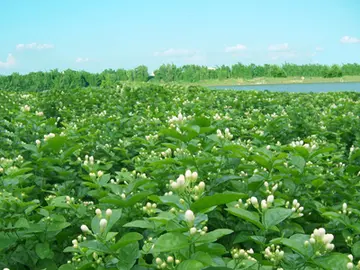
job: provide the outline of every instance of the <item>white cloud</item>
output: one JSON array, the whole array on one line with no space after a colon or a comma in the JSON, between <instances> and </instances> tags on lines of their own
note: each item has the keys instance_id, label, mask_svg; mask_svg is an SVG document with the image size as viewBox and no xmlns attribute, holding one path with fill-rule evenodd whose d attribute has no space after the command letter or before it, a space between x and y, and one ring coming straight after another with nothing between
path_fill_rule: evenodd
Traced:
<instances>
[{"instance_id":1,"label":"white cloud","mask_svg":"<svg viewBox=\"0 0 360 270\"><path fill-rule=\"evenodd\" d=\"M283 60L290 59L298 57L298 54L294 51L270 51L268 57L272 60Z\"/></svg>"},{"instance_id":2,"label":"white cloud","mask_svg":"<svg viewBox=\"0 0 360 270\"><path fill-rule=\"evenodd\" d=\"M269 46L268 49L270 51L275 51L279 52L284 51L282 52L289 51L289 47L288 43L284 43L282 44L274 44Z\"/></svg>"},{"instance_id":3,"label":"white cloud","mask_svg":"<svg viewBox=\"0 0 360 270\"><path fill-rule=\"evenodd\" d=\"M186 49L178 49L170 48L170 49L160 52L155 52L154 55L156 56L173 57L190 57L195 55L196 53L197 52Z\"/></svg>"},{"instance_id":4,"label":"white cloud","mask_svg":"<svg viewBox=\"0 0 360 270\"><path fill-rule=\"evenodd\" d=\"M248 48L246 46L241 44L238 44L234 46L229 46L225 48L225 52L231 53L245 50Z\"/></svg>"},{"instance_id":5,"label":"white cloud","mask_svg":"<svg viewBox=\"0 0 360 270\"><path fill-rule=\"evenodd\" d=\"M8 56L5 62L0 61L0 68L8 68L14 65L15 65L16 61L13 55L12 54L8 54Z\"/></svg>"},{"instance_id":6,"label":"white cloud","mask_svg":"<svg viewBox=\"0 0 360 270\"><path fill-rule=\"evenodd\" d=\"M315 48L316 51L319 52L324 50L324 48L318 46L318 47Z\"/></svg>"},{"instance_id":7,"label":"white cloud","mask_svg":"<svg viewBox=\"0 0 360 270\"><path fill-rule=\"evenodd\" d=\"M34 43L24 44L17 44L16 47L17 50L24 50L28 49L37 50L51 49L55 47L53 44L49 44L43 43L45 44L38 44L40 43L32 42Z\"/></svg>"},{"instance_id":8,"label":"white cloud","mask_svg":"<svg viewBox=\"0 0 360 270\"><path fill-rule=\"evenodd\" d=\"M341 38L340 41L342 43L360 43L360 38L353 37L347 36L345 36Z\"/></svg>"},{"instance_id":9,"label":"white cloud","mask_svg":"<svg viewBox=\"0 0 360 270\"><path fill-rule=\"evenodd\" d=\"M88 58L84 58L78 57L75 61L76 63L80 63L89 62L90 59Z\"/></svg>"}]
</instances>

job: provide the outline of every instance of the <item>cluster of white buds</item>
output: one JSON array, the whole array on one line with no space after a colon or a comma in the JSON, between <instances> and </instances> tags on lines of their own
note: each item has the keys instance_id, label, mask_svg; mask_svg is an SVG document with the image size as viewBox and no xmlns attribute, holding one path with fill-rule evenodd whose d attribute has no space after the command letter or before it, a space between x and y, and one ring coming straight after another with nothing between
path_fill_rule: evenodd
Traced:
<instances>
[{"instance_id":1,"label":"cluster of white buds","mask_svg":"<svg viewBox=\"0 0 360 270\"><path fill-rule=\"evenodd\" d=\"M92 201L83 201L83 205L86 206L93 206L94 204L94 202Z\"/></svg>"},{"instance_id":2,"label":"cluster of white buds","mask_svg":"<svg viewBox=\"0 0 360 270\"><path fill-rule=\"evenodd\" d=\"M264 256L265 258L270 260L275 266L278 265L283 258L284 256L284 251L280 250L280 246L270 245L272 246L267 247L264 252Z\"/></svg>"},{"instance_id":3,"label":"cluster of white buds","mask_svg":"<svg viewBox=\"0 0 360 270\"><path fill-rule=\"evenodd\" d=\"M209 227L205 226L201 229L197 229L196 227L189 228L191 229L189 231L190 235L195 236L193 235L200 234L201 236L205 235L208 230L208 228Z\"/></svg>"},{"instance_id":4,"label":"cluster of white buds","mask_svg":"<svg viewBox=\"0 0 360 270\"><path fill-rule=\"evenodd\" d=\"M162 152L161 151L161 155L165 158L173 156L172 155L172 151L169 147L168 149Z\"/></svg>"},{"instance_id":5,"label":"cluster of white buds","mask_svg":"<svg viewBox=\"0 0 360 270\"><path fill-rule=\"evenodd\" d=\"M213 117L214 120L221 120L221 117L217 112Z\"/></svg>"},{"instance_id":6,"label":"cluster of white buds","mask_svg":"<svg viewBox=\"0 0 360 270\"><path fill-rule=\"evenodd\" d=\"M146 135L145 138L147 141L153 141L157 140L159 136L157 135L159 134L153 134L155 135L152 134L148 134L150 135Z\"/></svg>"},{"instance_id":7,"label":"cluster of white buds","mask_svg":"<svg viewBox=\"0 0 360 270\"><path fill-rule=\"evenodd\" d=\"M217 137L221 139L225 139L223 138L230 140L234 137L233 136L230 132L229 128L225 128L224 135L220 129L217 130Z\"/></svg>"},{"instance_id":8,"label":"cluster of white buds","mask_svg":"<svg viewBox=\"0 0 360 270\"><path fill-rule=\"evenodd\" d=\"M169 256L165 259L167 260L162 260L162 259L158 257L155 260L155 264L156 262L157 269L175 269L175 265L181 264L180 263L181 261L177 259L173 259L175 258L173 256Z\"/></svg>"},{"instance_id":9,"label":"cluster of white buds","mask_svg":"<svg viewBox=\"0 0 360 270\"><path fill-rule=\"evenodd\" d=\"M29 112L31 108L30 107L29 105L24 105L26 106L21 107L21 110L24 112Z\"/></svg>"},{"instance_id":10,"label":"cluster of white buds","mask_svg":"<svg viewBox=\"0 0 360 270\"><path fill-rule=\"evenodd\" d=\"M334 240L334 235L332 234L326 234L326 230L324 228L320 228L318 229L314 229L314 230L310 237L309 241L305 241L305 246L307 246L310 244L313 246L317 256L321 256L328 252L330 252L335 248L334 244L330 243Z\"/></svg>"},{"instance_id":11,"label":"cluster of white buds","mask_svg":"<svg viewBox=\"0 0 360 270\"><path fill-rule=\"evenodd\" d=\"M254 253L253 249L246 250L242 249L233 248L231 251L231 256L232 254L233 259L237 260L241 260L245 259L248 260L255 261L257 260L249 255L250 254L254 254Z\"/></svg>"},{"instance_id":12,"label":"cluster of white buds","mask_svg":"<svg viewBox=\"0 0 360 270\"><path fill-rule=\"evenodd\" d=\"M282 182L272 184L272 186L270 186L270 184L266 181L265 180L264 185L266 189L266 193L269 194L274 194L278 188L278 187L282 185Z\"/></svg>"},{"instance_id":13,"label":"cluster of white buds","mask_svg":"<svg viewBox=\"0 0 360 270\"><path fill-rule=\"evenodd\" d=\"M53 133L49 133L48 135L44 135L44 140L46 141L51 138L54 138L55 136L55 134Z\"/></svg>"},{"instance_id":14,"label":"cluster of white buds","mask_svg":"<svg viewBox=\"0 0 360 270\"><path fill-rule=\"evenodd\" d=\"M19 155L17 155L19 156L15 158L14 161L18 162L22 162L24 160L23 156Z\"/></svg>"},{"instance_id":15,"label":"cluster of white buds","mask_svg":"<svg viewBox=\"0 0 360 270\"><path fill-rule=\"evenodd\" d=\"M66 196L65 199L66 203L69 204L74 203L75 200L74 197Z\"/></svg>"},{"instance_id":16,"label":"cluster of white buds","mask_svg":"<svg viewBox=\"0 0 360 270\"><path fill-rule=\"evenodd\" d=\"M94 165L94 157L92 156L89 157L88 155L85 155L84 164L85 166L90 165Z\"/></svg>"},{"instance_id":17,"label":"cluster of white buds","mask_svg":"<svg viewBox=\"0 0 360 270\"><path fill-rule=\"evenodd\" d=\"M149 214L147 215L151 215L155 213L156 211L157 205L154 203L147 202L145 206L142 207L143 212Z\"/></svg>"},{"instance_id":18,"label":"cluster of white buds","mask_svg":"<svg viewBox=\"0 0 360 270\"><path fill-rule=\"evenodd\" d=\"M199 185L195 185L196 182L198 178L198 173L196 172L191 172L190 170L186 170L185 175L181 174L177 179L176 181L172 180L170 180L169 185L169 187L173 190L171 191L166 193L165 195L173 195L172 191L181 194L182 193L188 193L194 200L198 200L199 198L203 193L205 189L205 183L202 181L197 184Z\"/></svg>"},{"instance_id":19,"label":"cluster of white buds","mask_svg":"<svg viewBox=\"0 0 360 270\"><path fill-rule=\"evenodd\" d=\"M302 213L304 209L304 207L300 205L300 204L297 199L294 199L292 203L291 208L292 212L298 216L298 217L302 217L303 215L303 213ZM287 208L290 208L290 203L288 200L285 204L286 209Z\"/></svg>"},{"instance_id":20,"label":"cluster of white buds","mask_svg":"<svg viewBox=\"0 0 360 270\"><path fill-rule=\"evenodd\" d=\"M42 117L44 114L41 110L40 112L37 111L34 113L38 116Z\"/></svg>"},{"instance_id":21,"label":"cluster of white buds","mask_svg":"<svg viewBox=\"0 0 360 270\"><path fill-rule=\"evenodd\" d=\"M112 214L112 210L111 209L107 209L105 212L105 216L107 220L108 219L110 218ZM97 208L95 211L95 213L98 218L102 218L102 213L101 209Z\"/></svg>"},{"instance_id":22,"label":"cluster of white buds","mask_svg":"<svg viewBox=\"0 0 360 270\"><path fill-rule=\"evenodd\" d=\"M347 203L344 202L342 205L342 210L338 212L341 214L341 213L347 215L353 214L352 213L351 209L349 209Z\"/></svg>"},{"instance_id":23,"label":"cluster of white buds","mask_svg":"<svg viewBox=\"0 0 360 270\"><path fill-rule=\"evenodd\" d=\"M250 204L251 204L250 199L247 200L245 204L243 202L241 198L240 200L239 198L238 203L236 203L234 207L237 208L242 208L247 209Z\"/></svg>"},{"instance_id":24,"label":"cluster of white buds","mask_svg":"<svg viewBox=\"0 0 360 270\"><path fill-rule=\"evenodd\" d=\"M349 254L348 257L350 261L346 264L346 268L349 269L354 269L354 266L355 268L356 269L360 269L360 259L358 262L356 266L354 264L353 259L354 261L354 258L352 254Z\"/></svg>"},{"instance_id":25,"label":"cluster of white buds","mask_svg":"<svg viewBox=\"0 0 360 270\"><path fill-rule=\"evenodd\" d=\"M264 198L261 202L261 206L262 210L268 209L268 208L272 206L272 204L274 201L274 194L273 196L272 194L268 196L266 200Z\"/></svg>"},{"instance_id":26,"label":"cluster of white buds","mask_svg":"<svg viewBox=\"0 0 360 270\"><path fill-rule=\"evenodd\" d=\"M179 116L173 116L170 118L169 118L168 122L170 125L170 127L175 127L175 123L176 124L182 123L187 120L187 117L182 115L180 111L178 115Z\"/></svg>"},{"instance_id":27,"label":"cluster of white buds","mask_svg":"<svg viewBox=\"0 0 360 270\"><path fill-rule=\"evenodd\" d=\"M304 147L304 148L313 150L317 148L317 145L312 143L304 143L304 141L302 140L298 141L294 141L290 143L290 146L293 147Z\"/></svg>"},{"instance_id":28,"label":"cluster of white buds","mask_svg":"<svg viewBox=\"0 0 360 270\"><path fill-rule=\"evenodd\" d=\"M242 171L238 174L243 177L247 177L248 175L246 172Z\"/></svg>"}]
</instances>

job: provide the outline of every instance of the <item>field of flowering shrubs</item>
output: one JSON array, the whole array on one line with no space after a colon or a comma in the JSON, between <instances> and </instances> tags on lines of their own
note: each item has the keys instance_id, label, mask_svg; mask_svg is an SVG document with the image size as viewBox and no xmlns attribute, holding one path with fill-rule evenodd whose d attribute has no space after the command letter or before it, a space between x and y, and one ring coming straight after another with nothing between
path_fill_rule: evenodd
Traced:
<instances>
[{"instance_id":1,"label":"field of flowering shrubs","mask_svg":"<svg viewBox=\"0 0 360 270\"><path fill-rule=\"evenodd\" d=\"M245 269L251 270L292 269L360 269L360 111L360 94L347 92L310 94L262 92L220 91L174 85L161 86L145 84L122 84L113 89L91 89L30 93L0 92L0 269L30 270L114 269L127 270L164 269L193 270L203 269L214 270Z\"/></svg>"}]
</instances>

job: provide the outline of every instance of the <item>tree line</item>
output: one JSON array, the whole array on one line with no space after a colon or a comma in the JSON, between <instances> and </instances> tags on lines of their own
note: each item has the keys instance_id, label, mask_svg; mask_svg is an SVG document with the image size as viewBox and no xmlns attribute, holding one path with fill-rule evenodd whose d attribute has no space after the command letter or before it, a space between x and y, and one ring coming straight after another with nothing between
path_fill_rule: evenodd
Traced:
<instances>
[{"instance_id":1,"label":"tree line","mask_svg":"<svg viewBox=\"0 0 360 270\"><path fill-rule=\"evenodd\" d=\"M360 75L360 64L327 65L313 64L299 65L287 63L281 65L256 65L254 64L246 65L238 63L231 66L224 65L211 68L206 66L192 65L177 66L173 64L163 64L150 76L146 66L142 65L130 70L120 69L115 70L111 69L107 69L100 73L91 73L84 71L75 71L69 69L61 72L55 69L47 72L33 72L23 75L16 73L6 76L0 76L0 89L4 90L23 91L38 91L51 89L55 88L60 89L70 89L88 87L111 87L122 81L131 81L144 82L148 81L163 82L188 82L195 83L204 80L246 79L265 77L320 77L331 78L336 77Z\"/></svg>"}]
</instances>

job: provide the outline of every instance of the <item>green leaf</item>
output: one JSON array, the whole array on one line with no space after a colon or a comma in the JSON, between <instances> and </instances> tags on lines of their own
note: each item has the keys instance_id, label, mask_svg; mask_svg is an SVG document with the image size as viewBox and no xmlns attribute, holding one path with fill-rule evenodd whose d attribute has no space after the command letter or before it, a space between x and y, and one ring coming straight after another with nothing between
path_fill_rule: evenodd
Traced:
<instances>
[{"instance_id":1,"label":"green leaf","mask_svg":"<svg viewBox=\"0 0 360 270\"><path fill-rule=\"evenodd\" d=\"M306 164L306 162L304 158L300 156L292 156L291 159L291 163L302 173Z\"/></svg>"},{"instance_id":2,"label":"green leaf","mask_svg":"<svg viewBox=\"0 0 360 270\"><path fill-rule=\"evenodd\" d=\"M280 223L287 218L291 216L293 212L292 211L291 209L281 208L272 208L267 210L266 211L264 217L264 225L266 228L270 228L273 226L275 226Z\"/></svg>"},{"instance_id":3,"label":"green leaf","mask_svg":"<svg viewBox=\"0 0 360 270\"><path fill-rule=\"evenodd\" d=\"M190 208L194 211L198 212L202 210L210 208L210 207L228 203L231 202L236 201L239 199L248 197L246 196L248 195L241 193L221 193L210 196L203 197L193 203Z\"/></svg>"},{"instance_id":4,"label":"green leaf","mask_svg":"<svg viewBox=\"0 0 360 270\"><path fill-rule=\"evenodd\" d=\"M353 244L352 249L352 254L353 254L355 258L359 258L360 256L360 241L357 241L357 242Z\"/></svg>"},{"instance_id":5,"label":"green leaf","mask_svg":"<svg viewBox=\"0 0 360 270\"><path fill-rule=\"evenodd\" d=\"M123 227L128 227L148 229L155 229L155 225L154 223L147 220L136 220L125 224Z\"/></svg>"},{"instance_id":6,"label":"green leaf","mask_svg":"<svg viewBox=\"0 0 360 270\"><path fill-rule=\"evenodd\" d=\"M201 251L195 252L197 253L192 254L191 259L199 261L205 266L208 266L212 264L213 263L212 258L208 253Z\"/></svg>"},{"instance_id":7,"label":"green leaf","mask_svg":"<svg viewBox=\"0 0 360 270\"><path fill-rule=\"evenodd\" d=\"M22 217L20 218L16 221L16 222L14 226L16 228L28 228L30 227L28 222L26 218Z\"/></svg>"},{"instance_id":8,"label":"green leaf","mask_svg":"<svg viewBox=\"0 0 360 270\"><path fill-rule=\"evenodd\" d=\"M135 264L140 255L139 246L138 242L133 242L121 248L116 252L116 256L119 260L117 267L118 270L130 270Z\"/></svg>"},{"instance_id":9,"label":"green leaf","mask_svg":"<svg viewBox=\"0 0 360 270\"><path fill-rule=\"evenodd\" d=\"M89 241L80 242L79 245L81 247L85 247L92 251L92 252L96 251L98 252L111 253L111 250L106 246L100 242L96 240L87 240Z\"/></svg>"},{"instance_id":10,"label":"green leaf","mask_svg":"<svg viewBox=\"0 0 360 270\"><path fill-rule=\"evenodd\" d=\"M226 211L251 223L257 226L258 228L262 229L265 227L260 223L260 219L258 214L254 212L250 212L250 211L244 209L232 207L228 208L227 207Z\"/></svg>"},{"instance_id":11,"label":"green leaf","mask_svg":"<svg viewBox=\"0 0 360 270\"><path fill-rule=\"evenodd\" d=\"M226 248L222 245L218 243L207 243L196 247L197 252L198 251L202 251L209 254L217 256L220 256L226 253L227 252Z\"/></svg>"},{"instance_id":12,"label":"green leaf","mask_svg":"<svg viewBox=\"0 0 360 270\"><path fill-rule=\"evenodd\" d=\"M111 249L114 251L118 250L118 249L123 247L133 242L136 242L144 238L143 237L141 234L140 234L136 232L130 232L121 237L121 239L115 244L111 246Z\"/></svg>"},{"instance_id":13,"label":"green leaf","mask_svg":"<svg viewBox=\"0 0 360 270\"><path fill-rule=\"evenodd\" d=\"M144 191L142 192L136 193L136 194L129 198L124 200L118 196L112 195L113 196L108 196L100 199L100 202L112 205L119 207L129 207L134 205L138 202L146 198L149 195L153 193L149 191Z\"/></svg>"},{"instance_id":14,"label":"green leaf","mask_svg":"<svg viewBox=\"0 0 360 270\"><path fill-rule=\"evenodd\" d=\"M207 267L202 270L233 270L233 268L229 268L224 266L209 266L211 267Z\"/></svg>"},{"instance_id":15,"label":"green leaf","mask_svg":"<svg viewBox=\"0 0 360 270\"><path fill-rule=\"evenodd\" d=\"M307 241L311 238L307 235L301 234L296 234L287 239L274 239L269 243L281 243L284 245L289 247L298 253L306 257L310 257L313 253L313 249L311 245L305 246L305 241Z\"/></svg>"},{"instance_id":16,"label":"green leaf","mask_svg":"<svg viewBox=\"0 0 360 270\"><path fill-rule=\"evenodd\" d=\"M329 270L335 270L346 269L346 266L349 261L349 259L347 256L347 254L335 253L331 253L331 254L320 257L314 259L314 261L316 264L324 269Z\"/></svg>"},{"instance_id":17,"label":"green leaf","mask_svg":"<svg viewBox=\"0 0 360 270\"><path fill-rule=\"evenodd\" d=\"M51 259L53 256L54 255L51 249L50 248L49 243L45 242L47 243L37 243L35 247L35 251L37 255L38 255L40 259L44 259L47 258Z\"/></svg>"},{"instance_id":18,"label":"green leaf","mask_svg":"<svg viewBox=\"0 0 360 270\"><path fill-rule=\"evenodd\" d=\"M58 270L75 270L76 268L70 264L63 264L65 265L61 265Z\"/></svg>"},{"instance_id":19,"label":"green leaf","mask_svg":"<svg viewBox=\"0 0 360 270\"><path fill-rule=\"evenodd\" d=\"M154 247L152 251L154 253L177 251L178 251L184 248L187 248L189 245L188 237L180 233L174 232L170 233L167 233L163 235L160 236L155 243Z\"/></svg>"},{"instance_id":20,"label":"green leaf","mask_svg":"<svg viewBox=\"0 0 360 270\"><path fill-rule=\"evenodd\" d=\"M199 270L203 269L204 265L200 262L196 260L190 259L182 262L178 265L176 269L179 270Z\"/></svg>"},{"instance_id":21,"label":"green leaf","mask_svg":"<svg viewBox=\"0 0 360 270\"><path fill-rule=\"evenodd\" d=\"M214 242L220 238L224 236L232 233L233 231L229 229L217 229L209 232L204 235L205 236L200 236L200 237L197 241L196 239L196 243L207 243Z\"/></svg>"}]
</instances>

